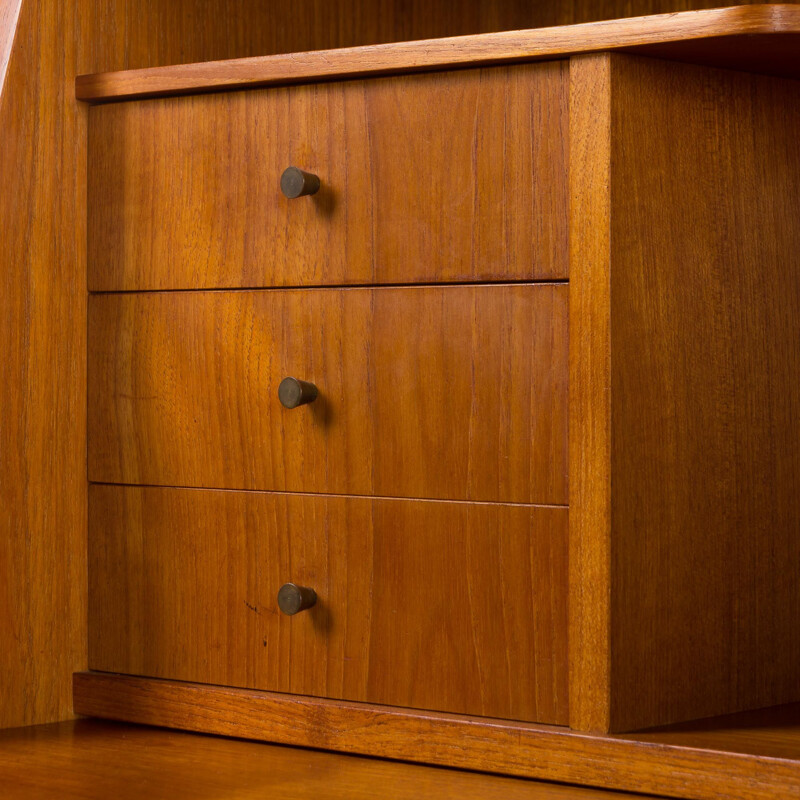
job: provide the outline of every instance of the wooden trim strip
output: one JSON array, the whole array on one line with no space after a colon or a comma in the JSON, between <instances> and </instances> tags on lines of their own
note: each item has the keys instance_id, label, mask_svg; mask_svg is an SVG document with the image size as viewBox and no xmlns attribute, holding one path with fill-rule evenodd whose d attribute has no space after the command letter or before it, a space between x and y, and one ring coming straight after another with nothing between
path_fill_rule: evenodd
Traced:
<instances>
[{"instance_id":1,"label":"wooden trim strip","mask_svg":"<svg viewBox=\"0 0 800 800\"><path fill-rule=\"evenodd\" d=\"M610 54L588 54L572 59L570 73L570 197L569 444L569 666L570 726L576 730L608 732L611 725L611 611L610 438L611 423L610 392L610 298L611 58Z\"/></svg>"},{"instance_id":2,"label":"wooden trim strip","mask_svg":"<svg viewBox=\"0 0 800 800\"><path fill-rule=\"evenodd\" d=\"M775 4L692 11L529 30L483 34L300 53L285 54L77 76L76 98L90 102L193 93L361 76L557 58L578 54L640 47L693 40L744 37L756 34L800 33L800 4Z\"/></svg>"},{"instance_id":3,"label":"wooden trim strip","mask_svg":"<svg viewBox=\"0 0 800 800\"><path fill-rule=\"evenodd\" d=\"M576 733L561 728L303 697L101 673L76 673L74 677L74 707L77 714L144 724L425 763L555 781L701 800L766 800L777 797L800 797L800 761L634 740L630 738Z\"/></svg>"}]
</instances>

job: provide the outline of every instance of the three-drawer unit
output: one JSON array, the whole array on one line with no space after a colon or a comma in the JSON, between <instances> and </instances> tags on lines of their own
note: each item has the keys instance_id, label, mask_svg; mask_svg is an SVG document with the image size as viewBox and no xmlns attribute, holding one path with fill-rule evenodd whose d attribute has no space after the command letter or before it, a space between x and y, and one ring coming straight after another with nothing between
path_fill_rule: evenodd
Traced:
<instances>
[{"instance_id":1,"label":"three-drawer unit","mask_svg":"<svg viewBox=\"0 0 800 800\"><path fill-rule=\"evenodd\" d=\"M503 718L567 724L567 431L568 313L567 63L558 62L118 104L92 109L90 133L89 474L90 481L90 667L95 670ZM313 604L294 614L282 612L277 595L286 583L312 592Z\"/></svg>"},{"instance_id":2,"label":"three-drawer unit","mask_svg":"<svg viewBox=\"0 0 800 800\"><path fill-rule=\"evenodd\" d=\"M800 15L749 8L551 30L90 76L79 80L79 94L89 101L88 286L89 670L75 678L75 705L79 713L579 783L590 780L636 791L680 794L689 779L681 759L633 770L614 740L569 733L632 730L800 699L800 503L799 346L800 89L795 79L747 73L745 56ZM619 759L608 783L605 757Z\"/></svg>"}]
</instances>

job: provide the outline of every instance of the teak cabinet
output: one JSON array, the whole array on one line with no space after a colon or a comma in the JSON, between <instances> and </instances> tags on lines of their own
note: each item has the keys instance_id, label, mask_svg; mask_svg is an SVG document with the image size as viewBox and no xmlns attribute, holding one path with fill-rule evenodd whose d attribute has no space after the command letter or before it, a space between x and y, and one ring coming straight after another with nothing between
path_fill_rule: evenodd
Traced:
<instances>
[{"instance_id":1,"label":"teak cabinet","mask_svg":"<svg viewBox=\"0 0 800 800\"><path fill-rule=\"evenodd\" d=\"M524 741L538 722L587 731L622 731L800 700L800 280L800 70L788 59L765 59L773 33L778 52L798 42L800 11L783 5L773 16L705 14L700 34L679 16L619 28L619 39L590 25L575 33L521 32L428 43L90 76L78 80L78 96L96 102L89 114L89 668L75 683L78 711L180 726L185 702L205 709L185 726L218 732L225 716L258 724L263 737L291 742L293 707L307 744L343 748L348 724L380 719L407 742L395 755L447 764L464 714L484 737L511 730L503 771L526 775ZM316 604L291 616L281 613L277 591L288 582L315 590ZM319 191L290 199L281 192L281 173L291 166L319 177ZM286 409L277 388L289 376L315 385L309 403ZM479 745L466 743L461 766L487 767ZM440 744L415 744L415 730ZM358 751L388 753L364 740Z\"/></svg>"}]
</instances>

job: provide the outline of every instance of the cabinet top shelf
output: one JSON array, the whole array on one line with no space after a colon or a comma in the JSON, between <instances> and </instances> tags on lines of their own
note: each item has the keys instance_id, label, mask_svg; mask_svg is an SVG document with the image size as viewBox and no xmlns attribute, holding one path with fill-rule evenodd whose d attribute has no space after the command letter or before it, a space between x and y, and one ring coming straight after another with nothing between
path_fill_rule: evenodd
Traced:
<instances>
[{"instance_id":1,"label":"cabinet top shelf","mask_svg":"<svg viewBox=\"0 0 800 800\"><path fill-rule=\"evenodd\" d=\"M166 96L399 73L429 71L470 66L502 64L558 58L594 52L615 51L790 77L800 77L800 3L742 6L656 15L564 26L295 53L83 75L76 78L76 98L93 103L138 98Z\"/></svg>"}]
</instances>

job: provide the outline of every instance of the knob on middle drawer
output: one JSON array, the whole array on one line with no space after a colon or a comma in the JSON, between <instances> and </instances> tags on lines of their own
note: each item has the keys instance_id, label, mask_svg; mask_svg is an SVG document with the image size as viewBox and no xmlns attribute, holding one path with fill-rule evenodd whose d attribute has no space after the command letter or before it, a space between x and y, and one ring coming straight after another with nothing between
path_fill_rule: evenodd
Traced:
<instances>
[{"instance_id":1,"label":"knob on middle drawer","mask_svg":"<svg viewBox=\"0 0 800 800\"><path fill-rule=\"evenodd\" d=\"M312 173L305 171L293 166L289 166L282 174L280 183L282 192L287 198L294 199L303 196L315 194L320 188L320 181L318 177Z\"/></svg>"},{"instance_id":2,"label":"knob on middle drawer","mask_svg":"<svg viewBox=\"0 0 800 800\"><path fill-rule=\"evenodd\" d=\"M286 377L281 382L278 389L278 396L281 403L286 409L293 409L297 407L314 401L318 395L318 390L315 384L292 377Z\"/></svg>"}]
</instances>

